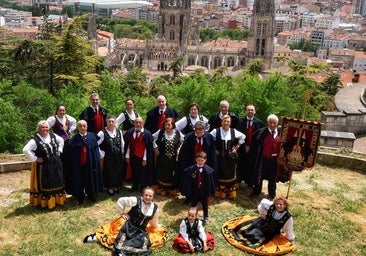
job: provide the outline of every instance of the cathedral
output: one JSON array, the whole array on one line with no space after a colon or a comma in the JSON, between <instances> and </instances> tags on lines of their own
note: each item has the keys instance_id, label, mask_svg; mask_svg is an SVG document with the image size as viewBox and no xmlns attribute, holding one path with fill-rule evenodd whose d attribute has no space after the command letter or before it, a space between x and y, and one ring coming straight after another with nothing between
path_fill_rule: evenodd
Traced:
<instances>
[{"instance_id":1,"label":"cathedral","mask_svg":"<svg viewBox=\"0 0 366 256\"><path fill-rule=\"evenodd\" d=\"M220 66L225 66L229 68L240 67L247 65L253 60L258 58L263 59L265 69L271 68L274 48L274 31L273 26L275 18L275 5L274 0L254 0L252 21L247 42L235 40L223 39L205 42L200 42L199 35L200 22L193 21L190 14L191 4L191 0L160 0L160 9L158 23L158 32L152 40L119 39L116 44L113 54L108 59L109 64L113 65L120 64L125 67L132 63L141 67L145 70L153 72L167 71L172 63L179 57L184 57L183 69L192 65L205 67L209 71Z\"/></svg>"}]
</instances>

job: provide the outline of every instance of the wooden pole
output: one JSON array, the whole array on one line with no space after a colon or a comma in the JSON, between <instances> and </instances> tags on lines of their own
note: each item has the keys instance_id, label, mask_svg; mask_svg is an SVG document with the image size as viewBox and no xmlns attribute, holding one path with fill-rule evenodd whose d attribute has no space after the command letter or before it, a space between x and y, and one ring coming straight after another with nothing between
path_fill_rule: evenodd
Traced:
<instances>
[{"instance_id":1,"label":"wooden pole","mask_svg":"<svg viewBox=\"0 0 366 256\"><path fill-rule=\"evenodd\" d=\"M302 120L306 119L305 118L306 111L306 107L310 98L311 98L311 92L307 90L307 91L304 92L304 104L302 114ZM287 192L286 198L288 199L290 191L291 183L292 179L292 175L293 171L291 170L288 171L292 172L290 174L288 187ZM300 136L300 135L301 134L297 135Z\"/></svg>"}]
</instances>

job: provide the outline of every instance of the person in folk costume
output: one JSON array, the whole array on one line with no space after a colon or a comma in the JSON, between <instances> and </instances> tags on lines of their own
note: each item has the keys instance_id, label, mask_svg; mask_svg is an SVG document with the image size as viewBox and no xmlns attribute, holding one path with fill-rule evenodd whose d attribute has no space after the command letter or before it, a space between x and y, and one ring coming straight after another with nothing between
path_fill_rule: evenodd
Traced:
<instances>
[{"instance_id":1,"label":"person in folk costume","mask_svg":"<svg viewBox=\"0 0 366 256\"><path fill-rule=\"evenodd\" d=\"M164 128L160 130L153 134L154 142L154 149L156 160L156 165L157 187L157 193L163 196L165 196L167 192L172 195L176 195L177 191L174 187L174 177L176 172L177 166L177 158L179 149L184 140L184 136L182 133L175 129L175 123L173 118L166 118L164 122Z\"/></svg>"},{"instance_id":2,"label":"person in folk costume","mask_svg":"<svg viewBox=\"0 0 366 256\"><path fill-rule=\"evenodd\" d=\"M60 153L62 152L64 144L64 140L59 136L57 134L49 133L49 126L47 120L41 120L38 124L38 131L33 138L23 147L23 152L32 162L31 171L30 194L30 203L36 206L40 204L42 208L47 207L50 209L54 208L56 204L63 205L66 200L66 195L64 191L64 184L62 163L60 157Z\"/></svg>"},{"instance_id":3,"label":"person in folk costume","mask_svg":"<svg viewBox=\"0 0 366 256\"><path fill-rule=\"evenodd\" d=\"M196 154L202 151L207 154L207 160L206 164L215 170L215 184L217 179L217 174L216 169L217 165L215 149L215 142L213 136L209 132L205 131L206 125L203 121L197 121L194 126L194 131L186 135L183 143L180 149L178 157L179 172L176 176L175 184L181 191L184 177L184 170L189 167L195 164L195 160ZM189 203L190 198L186 197L185 203Z\"/></svg>"},{"instance_id":4,"label":"person in folk costume","mask_svg":"<svg viewBox=\"0 0 366 256\"><path fill-rule=\"evenodd\" d=\"M218 164L218 187L215 196L223 199L228 197L229 198L236 198L236 191L239 186L239 180L237 168L237 151L240 145L244 144L245 140L245 135L234 128L230 128L231 122L231 118L228 114L222 117L222 126L211 131L211 134L215 140L216 151Z\"/></svg>"},{"instance_id":5,"label":"person in folk costume","mask_svg":"<svg viewBox=\"0 0 366 256\"><path fill-rule=\"evenodd\" d=\"M68 143L71 138L73 132L76 128L76 119L66 113L66 108L64 104L59 104L56 108L55 115L49 117L47 120L50 129L51 127L53 132L63 138L64 144L63 151L60 156L62 162L63 168L63 172L65 187L67 193L71 194L71 179L70 162L68 161L69 147Z\"/></svg>"},{"instance_id":6,"label":"person in folk costume","mask_svg":"<svg viewBox=\"0 0 366 256\"><path fill-rule=\"evenodd\" d=\"M187 217L183 219L180 225L179 229L179 233L173 240L173 249L181 253L199 253L199 252L203 253L214 249L215 243L215 238L212 232L205 230L202 224L202 221L197 218L198 209L194 207L190 207L188 211Z\"/></svg>"},{"instance_id":7,"label":"person in folk costume","mask_svg":"<svg viewBox=\"0 0 366 256\"><path fill-rule=\"evenodd\" d=\"M265 126L263 122L259 118L255 117L256 110L254 105L250 104L246 106L246 116L240 119L237 128L237 130L243 133L246 137L244 146L241 146L238 151L238 170L241 181L243 181L247 184L250 184L251 179L250 174L249 154L250 146L252 140L252 136L255 131Z\"/></svg>"},{"instance_id":8,"label":"person in folk costume","mask_svg":"<svg viewBox=\"0 0 366 256\"><path fill-rule=\"evenodd\" d=\"M126 109L117 117L116 122L116 127L118 128L122 123L122 134L125 135L128 130L134 127L134 123L135 119L139 116L138 112L134 109L134 103L132 99L126 99L125 104ZM131 180L132 176L131 172L131 168L130 164L125 163L124 166L124 175L125 175L124 179L127 180Z\"/></svg>"},{"instance_id":9,"label":"person in folk costume","mask_svg":"<svg viewBox=\"0 0 366 256\"><path fill-rule=\"evenodd\" d=\"M119 188L123 185L124 163L124 141L122 133L116 126L116 118L113 116L107 116L107 127L98 133L99 138L98 143L101 150L101 156L103 153L102 159L104 156L103 180L103 184L107 191L107 192L111 197L120 192Z\"/></svg>"},{"instance_id":10,"label":"person in folk costume","mask_svg":"<svg viewBox=\"0 0 366 256\"><path fill-rule=\"evenodd\" d=\"M146 121L144 127L152 133L152 134L159 130L163 128L163 123L166 118L170 117L174 119L175 122L176 120L179 116L175 109L171 108L172 107L167 106L167 102L165 96L161 95L160 94L157 98L157 106L154 107L148 111L146 117Z\"/></svg>"},{"instance_id":11,"label":"person in folk costume","mask_svg":"<svg viewBox=\"0 0 366 256\"><path fill-rule=\"evenodd\" d=\"M100 99L98 93L93 93L90 95L90 99L91 105L84 109L82 113L79 116L79 120L84 120L87 122L88 128L88 132L92 132L96 134L100 131L103 130L106 125L107 110L98 104Z\"/></svg>"},{"instance_id":12,"label":"person in folk costume","mask_svg":"<svg viewBox=\"0 0 366 256\"><path fill-rule=\"evenodd\" d=\"M176 129L180 131L185 135L189 133L194 131L194 126L197 121L202 121L206 123L206 130L209 130L208 119L204 116L199 114L200 108L198 104L199 103L193 103L189 105L189 115L186 116L182 118L178 121L176 123Z\"/></svg>"},{"instance_id":13,"label":"person in folk costume","mask_svg":"<svg viewBox=\"0 0 366 256\"><path fill-rule=\"evenodd\" d=\"M216 186L215 179L215 173L214 169L209 166L205 164L207 160L207 154L202 151L197 153L195 159L196 163L189 167L184 170L184 177L182 181L183 185L182 186L181 194L191 199L191 206L196 207L199 201L201 202L204 216L204 222L206 225L209 221L208 208L208 198L213 195L214 195Z\"/></svg>"},{"instance_id":14,"label":"person in folk costume","mask_svg":"<svg viewBox=\"0 0 366 256\"><path fill-rule=\"evenodd\" d=\"M280 139L280 132L278 128L278 122L279 120L277 116L272 114L267 117L267 127L259 128L253 135L250 149L251 169L253 179L252 180L253 191L250 197L253 198L257 197L262 191L262 185L264 179L268 180L268 195L271 200L276 197L276 178L277 174L280 170L281 166L277 164L277 159L280 149L281 144Z\"/></svg>"},{"instance_id":15,"label":"person in folk costume","mask_svg":"<svg viewBox=\"0 0 366 256\"><path fill-rule=\"evenodd\" d=\"M143 127L144 123L143 119L140 116L135 119L134 127L127 131L125 135L125 155L126 163L131 165L132 175L132 182L131 191L141 191L144 187L152 185L153 179L155 177L154 173L153 164L153 138L151 132Z\"/></svg>"},{"instance_id":16,"label":"person in folk costume","mask_svg":"<svg viewBox=\"0 0 366 256\"><path fill-rule=\"evenodd\" d=\"M96 201L97 194L103 191L103 179L100 164L100 154L98 144L98 137L95 133L87 131L87 122L84 120L78 120L77 125L78 133L72 137L69 143L69 160L71 161L72 181L72 195L77 199L78 203L83 203L86 195L92 202Z\"/></svg>"},{"instance_id":17,"label":"person in folk costume","mask_svg":"<svg viewBox=\"0 0 366 256\"><path fill-rule=\"evenodd\" d=\"M147 187L142 190L142 195L138 196L122 197L118 199L117 204L119 209L120 215L118 218L96 229L96 232L85 237L83 243L98 242L103 246L109 249L112 249L112 255L147 255L151 253L151 249L156 249L161 247L167 242L168 238L167 233L159 223L158 219L159 213L157 204L153 202L155 194L153 188ZM125 210L130 206L130 210L126 213Z\"/></svg>"},{"instance_id":18,"label":"person in folk costume","mask_svg":"<svg viewBox=\"0 0 366 256\"><path fill-rule=\"evenodd\" d=\"M231 117L231 126L229 127L236 128L239 119L235 113L228 110L230 106L228 102L229 101L223 100L220 102L220 112L219 112L216 114L211 116L208 123L210 128L209 131L211 131L217 128L221 127L221 123L223 116L228 115Z\"/></svg>"},{"instance_id":19,"label":"person in folk costume","mask_svg":"<svg viewBox=\"0 0 366 256\"><path fill-rule=\"evenodd\" d=\"M293 218L289 210L289 205L288 200L283 196L274 198L273 202L266 199L262 199L258 206L258 211L261 217L239 223L240 224L232 229L232 232L237 240L244 245L254 249L259 247L274 239L279 241L283 241L282 234L287 241L292 245L290 246L295 246L295 235L293 229Z\"/></svg>"},{"instance_id":20,"label":"person in folk costume","mask_svg":"<svg viewBox=\"0 0 366 256\"><path fill-rule=\"evenodd\" d=\"M128 130L134 127L134 122L137 117L139 117L139 116L138 112L134 109L134 103L132 99L126 99L125 104L126 109L117 117L116 121L116 125L117 129L122 123L122 131L124 135L127 131Z\"/></svg>"}]
</instances>

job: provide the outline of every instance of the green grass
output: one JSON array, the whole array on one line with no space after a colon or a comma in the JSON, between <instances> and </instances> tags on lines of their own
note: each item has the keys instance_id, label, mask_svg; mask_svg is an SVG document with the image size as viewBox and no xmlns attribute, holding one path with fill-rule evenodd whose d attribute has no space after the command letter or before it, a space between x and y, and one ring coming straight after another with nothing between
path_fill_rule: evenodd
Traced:
<instances>
[{"instance_id":1,"label":"green grass","mask_svg":"<svg viewBox=\"0 0 366 256\"><path fill-rule=\"evenodd\" d=\"M318 255L366 255L366 183L365 174L347 169L336 169L317 165L313 169L294 174L290 190L289 198L291 205L290 209L294 217L297 250L287 255L313 256ZM106 193L101 194L95 204L86 202L82 205L76 205L71 197L65 205L52 210L42 209L28 205L28 191L29 171L23 171L18 173L0 174L0 256L17 255L27 256L42 255L62 256L67 255L85 256L94 255L111 255L110 251L97 244L82 244L85 235L94 232L95 228L108 222L117 217L116 196L112 198L108 197ZM246 186L242 186L238 192L239 196L234 201L213 199L209 209L210 222L205 228L214 232L217 242L215 249L206 255L249 255L230 245L221 234L221 226L226 220L242 215L257 215L256 207L260 199L253 201L246 196L251 192ZM186 214L187 206L183 204L183 198L163 197L157 196L155 200L159 206L160 216L159 220L168 232L170 240L164 247L153 251L153 255L181 255L172 250L172 238L177 234L180 221ZM288 184L278 183L278 194L287 194ZM125 188L119 196L128 196L133 195ZM267 189L264 185L262 198L266 196ZM198 214L202 218L202 210Z\"/></svg>"}]
</instances>

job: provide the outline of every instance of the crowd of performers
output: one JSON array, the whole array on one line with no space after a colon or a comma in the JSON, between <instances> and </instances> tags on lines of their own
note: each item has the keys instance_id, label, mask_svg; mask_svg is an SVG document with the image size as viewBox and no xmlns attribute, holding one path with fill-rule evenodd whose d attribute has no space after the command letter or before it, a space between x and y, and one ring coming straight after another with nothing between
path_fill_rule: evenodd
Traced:
<instances>
[{"instance_id":1,"label":"crowd of performers","mask_svg":"<svg viewBox=\"0 0 366 256\"><path fill-rule=\"evenodd\" d=\"M240 118L229 110L229 103L224 100L220 102L220 111L208 119L199 113L200 109L198 103L192 103L189 107L187 115L179 118L177 111L167 105L166 99L163 95L157 96L157 105L148 111L145 121L134 108L134 103L130 98L125 101L126 109L116 117L108 114L108 111L99 104L99 95L94 93L90 95L90 105L79 115L79 121L67 114L65 105L58 105L54 115L38 123L38 131L30 141L24 146L23 151L33 163L31 170L30 203L53 209L57 204L64 205L68 193L80 204L87 198L92 202L96 202L98 194L105 190L111 196L118 194L124 182L129 181L131 185L130 190L141 192L147 187L154 188L146 191L163 196L180 194L186 197L186 203L195 209L200 201L204 212L203 224L208 223L208 208L209 198L213 196L222 199L232 199L236 197L240 183L245 183L252 188L251 198L257 197L261 193L263 180L268 180L268 199L273 200L276 196L276 184L280 167L277 163L277 158L280 148L280 132L278 128L278 117L272 114L267 117L267 126L255 116L255 107L251 105L246 106L246 117ZM157 222L151 225L156 209L150 207L147 215L139 209L117 219L119 229L130 216L151 216L147 218L143 217L143 224L140 228L145 230L149 222L152 228L158 228ZM144 192L142 198L127 199L118 203L123 212L124 205L140 208L146 204ZM196 223L193 217L194 213L190 209L187 219L181 225L181 231L189 229L193 224L200 230L201 221ZM181 235L188 244L188 251L192 251L194 246L185 235ZM202 243L202 252L211 248L206 243ZM178 242L175 249L180 248L182 242ZM96 231L96 237L102 237ZM201 231L200 237L206 237ZM115 241L118 233L112 237ZM87 239L94 240L94 236ZM121 249L115 246L116 251Z\"/></svg>"}]
</instances>

